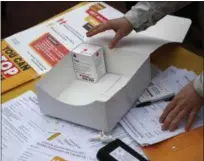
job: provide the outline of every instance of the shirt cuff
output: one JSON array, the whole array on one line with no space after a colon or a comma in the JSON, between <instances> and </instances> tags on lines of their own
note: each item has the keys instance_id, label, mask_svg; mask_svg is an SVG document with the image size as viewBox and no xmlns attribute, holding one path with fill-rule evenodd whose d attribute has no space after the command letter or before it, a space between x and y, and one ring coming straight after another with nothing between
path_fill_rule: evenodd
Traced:
<instances>
[{"instance_id":1,"label":"shirt cuff","mask_svg":"<svg viewBox=\"0 0 204 161\"><path fill-rule=\"evenodd\" d=\"M141 12L138 8L137 12L131 11L133 10L128 11L125 15L125 17L134 28L136 31L137 32L143 31L147 29L150 25L151 24L146 24L148 19L148 15L147 14L149 13L145 13L145 12L141 10Z\"/></svg>"},{"instance_id":2,"label":"shirt cuff","mask_svg":"<svg viewBox=\"0 0 204 161\"><path fill-rule=\"evenodd\" d=\"M204 89L203 80L204 73L203 73L197 77L196 78L193 83L194 88L199 95L203 97L204 97L204 92L203 87Z\"/></svg>"}]
</instances>

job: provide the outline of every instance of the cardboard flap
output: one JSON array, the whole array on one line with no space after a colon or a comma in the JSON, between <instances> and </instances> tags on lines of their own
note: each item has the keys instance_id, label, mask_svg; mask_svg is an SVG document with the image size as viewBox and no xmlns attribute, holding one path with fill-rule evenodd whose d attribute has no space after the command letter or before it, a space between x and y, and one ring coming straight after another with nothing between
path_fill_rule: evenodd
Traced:
<instances>
[{"instance_id":1,"label":"cardboard flap","mask_svg":"<svg viewBox=\"0 0 204 161\"><path fill-rule=\"evenodd\" d=\"M146 54L149 55L157 49L163 45L172 42L182 42L184 39L189 29L191 24L191 20L189 19L173 16L167 15L159 21L158 21L156 25L152 26L146 30L141 32L137 33L133 30L132 33L125 37L119 42L115 48L126 49L128 49L142 54ZM109 44L112 40L115 35L115 32L111 31L106 31L95 36L87 39L87 42L95 44L104 46Z\"/></svg>"},{"instance_id":2,"label":"cardboard flap","mask_svg":"<svg viewBox=\"0 0 204 161\"><path fill-rule=\"evenodd\" d=\"M134 51L132 51L128 48L124 49L125 48L116 48L112 50L111 50L106 46L104 47L105 53L105 59L107 71L111 73L115 73L121 75L127 76L128 77L132 77L135 73L136 70L140 70L139 69L142 65L149 57L148 55L143 54L143 55L138 53Z\"/></svg>"},{"instance_id":3,"label":"cardboard flap","mask_svg":"<svg viewBox=\"0 0 204 161\"><path fill-rule=\"evenodd\" d=\"M162 39L171 42L183 42L184 39L190 27L191 23L192 23L190 19L174 16L168 15L164 17L153 26L142 32L138 33L139 34L146 36L153 37L158 39Z\"/></svg>"},{"instance_id":4,"label":"cardboard flap","mask_svg":"<svg viewBox=\"0 0 204 161\"><path fill-rule=\"evenodd\" d=\"M135 31L132 31L132 33L122 39L116 46L113 50L118 49L123 49L136 52L136 53L145 54L149 56L150 54L163 45L167 43L169 43L169 41L160 39L154 37L150 37L145 35L135 33ZM107 46L112 40L115 34L113 31L107 31L103 33L101 33L93 37L88 39L86 42L102 46Z\"/></svg>"},{"instance_id":5,"label":"cardboard flap","mask_svg":"<svg viewBox=\"0 0 204 161\"><path fill-rule=\"evenodd\" d=\"M70 84L75 78L75 72L74 74L72 59L71 54L66 55L61 61L48 72L43 76L37 84L36 86L45 90L46 88L46 92L51 96L55 98L56 97L67 87L67 84Z\"/></svg>"}]
</instances>

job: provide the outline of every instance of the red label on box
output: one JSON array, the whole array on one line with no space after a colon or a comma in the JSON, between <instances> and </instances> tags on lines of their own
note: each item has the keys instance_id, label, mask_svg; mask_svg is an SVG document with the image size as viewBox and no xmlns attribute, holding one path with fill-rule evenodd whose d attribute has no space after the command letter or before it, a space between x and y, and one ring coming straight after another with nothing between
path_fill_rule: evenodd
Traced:
<instances>
[{"instance_id":1,"label":"red label on box","mask_svg":"<svg viewBox=\"0 0 204 161\"><path fill-rule=\"evenodd\" d=\"M91 9L88 9L86 12L91 16L95 18L97 20L102 23L104 23L108 21L108 19L103 16L99 13Z\"/></svg>"},{"instance_id":2,"label":"red label on box","mask_svg":"<svg viewBox=\"0 0 204 161\"><path fill-rule=\"evenodd\" d=\"M30 44L37 52L42 57L52 66L53 66L66 55L68 54L69 50L57 40L49 33L47 33L38 39L34 41Z\"/></svg>"}]
</instances>

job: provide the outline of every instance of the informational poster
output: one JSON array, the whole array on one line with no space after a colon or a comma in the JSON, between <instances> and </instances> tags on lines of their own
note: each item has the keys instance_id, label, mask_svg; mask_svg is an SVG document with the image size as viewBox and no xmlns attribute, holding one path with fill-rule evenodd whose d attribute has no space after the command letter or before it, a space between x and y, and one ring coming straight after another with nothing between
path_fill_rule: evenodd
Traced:
<instances>
[{"instance_id":1,"label":"informational poster","mask_svg":"<svg viewBox=\"0 0 204 161\"><path fill-rule=\"evenodd\" d=\"M38 25L24 31L20 32L2 40L2 49L1 53L2 59L2 92L7 91L19 85L36 78L43 74L47 72L60 61L60 60L81 43L87 39L86 34L88 31L98 24L106 22L109 19L117 18L123 16L123 14L105 3L101 2L91 2L89 3L82 3L72 9L46 21Z\"/></svg>"}]
</instances>

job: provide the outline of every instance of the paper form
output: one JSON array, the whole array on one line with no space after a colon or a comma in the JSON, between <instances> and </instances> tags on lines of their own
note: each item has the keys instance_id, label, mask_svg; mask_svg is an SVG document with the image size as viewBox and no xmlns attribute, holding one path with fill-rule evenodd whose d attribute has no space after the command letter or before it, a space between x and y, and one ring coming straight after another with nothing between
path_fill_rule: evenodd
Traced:
<instances>
[{"instance_id":1,"label":"paper form","mask_svg":"<svg viewBox=\"0 0 204 161\"><path fill-rule=\"evenodd\" d=\"M18 158L14 161L90 161L92 160L88 157L86 155L82 150L74 149L72 147L68 146L60 145L52 140L50 141L46 140L46 138L36 143L36 142L28 146L24 152L20 154Z\"/></svg>"},{"instance_id":2,"label":"paper form","mask_svg":"<svg viewBox=\"0 0 204 161\"><path fill-rule=\"evenodd\" d=\"M161 124L159 123L159 119L163 111L166 107L168 103L169 102L155 102L154 104L141 108L132 108L126 116L122 119L120 123L124 128L139 144L143 145L147 145L156 143L177 135L185 131L184 128L184 120L183 122L177 130L173 132L163 131L161 129ZM166 88L173 90L177 94L182 88L196 77L196 75L194 72L190 72L186 70L178 69L174 67L170 67L165 71L157 76L152 80L153 83L161 85ZM194 128L198 127L203 125L203 108L201 108L201 110L193 127Z\"/></svg>"},{"instance_id":3,"label":"paper form","mask_svg":"<svg viewBox=\"0 0 204 161\"><path fill-rule=\"evenodd\" d=\"M163 72L161 72L156 76L152 79L152 83L155 84L159 84L160 81L166 79L170 78L168 79L172 78L170 77L176 74L177 68L172 66L168 68L168 69Z\"/></svg>"},{"instance_id":4,"label":"paper form","mask_svg":"<svg viewBox=\"0 0 204 161\"><path fill-rule=\"evenodd\" d=\"M15 153L17 154L32 141L38 137L39 138L43 136L46 132L46 130L45 132L46 127L41 127L41 126L37 120L38 120L38 115L36 115L35 107L34 109L33 106L29 106L29 101L33 101L30 99L31 93L27 93L27 95L22 95L22 97L20 97L2 105L2 148L3 160L9 160L14 156L10 155L13 154L15 157Z\"/></svg>"},{"instance_id":5,"label":"paper form","mask_svg":"<svg viewBox=\"0 0 204 161\"><path fill-rule=\"evenodd\" d=\"M169 93L178 91L171 87L173 86L172 85L171 82L175 82L175 77L180 78L180 77L183 73L181 74L180 72L178 75L178 69L176 67L172 66L170 67L166 70L163 72L161 72L156 76L152 79L151 84L153 84L149 87L147 89L151 87L152 86L159 86L156 88L161 88L159 89L164 92L161 93ZM158 94L155 94L150 91L145 91L143 95L140 97L144 98L143 97L147 99L147 100L151 98L150 94L154 95L152 97L156 97L154 96Z\"/></svg>"},{"instance_id":6,"label":"paper form","mask_svg":"<svg viewBox=\"0 0 204 161\"><path fill-rule=\"evenodd\" d=\"M137 104L142 103L140 102L150 101L164 96L165 95L170 95L174 93L176 94L177 93L187 84L191 81L197 76L194 72L188 71L185 69L178 69L175 67L172 66L167 69L167 70L163 72L159 72L159 74L152 79L152 83L150 85L138 99L136 103Z\"/></svg>"},{"instance_id":7,"label":"paper form","mask_svg":"<svg viewBox=\"0 0 204 161\"><path fill-rule=\"evenodd\" d=\"M105 145L99 141L90 141L90 139L99 135L99 131L94 130L61 120L42 115L39 108L36 94L30 91L8 102L3 104L3 131L2 129L3 135L3 156L5 161L12 161L18 157L19 161L23 160L45 160L50 159L52 153L52 149L46 149L41 147L36 143L42 140L51 143L57 146L64 147L69 147L73 150L80 153L84 151L84 155L88 158L92 160L96 160L96 153L101 147ZM111 134L114 138L118 138L122 140L143 156L146 157L143 152L139 145L126 132L121 125L118 125ZM65 157L61 152L58 156L63 156L66 158L73 157L67 154ZM55 154L57 155L58 153L53 152L53 156ZM24 157L27 156L28 158Z\"/></svg>"},{"instance_id":8,"label":"paper form","mask_svg":"<svg viewBox=\"0 0 204 161\"><path fill-rule=\"evenodd\" d=\"M176 67L172 66L171 66L163 72L160 72L157 76L152 79L152 83L155 84L161 84L159 83L165 81L170 82L176 80L174 79L179 79L183 76L188 75L190 73L192 75L193 72L188 72L186 69L177 69Z\"/></svg>"},{"instance_id":9,"label":"paper form","mask_svg":"<svg viewBox=\"0 0 204 161\"><path fill-rule=\"evenodd\" d=\"M162 73L162 72L157 76L154 79L153 77L152 83L154 84L161 85L165 87L169 90L176 93L176 94L187 84L191 81L196 78L197 75L193 72L192 71L188 72L187 70L178 69L174 67L169 67L167 70Z\"/></svg>"},{"instance_id":10,"label":"paper form","mask_svg":"<svg viewBox=\"0 0 204 161\"><path fill-rule=\"evenodd\" d=\"M99 131L88 128L64 121L60 121L59 123L60 131L62 131L63 134L67 136L70 136L71 132L73 134L72 138L75 139L79 140L83 148L85 148L88 154L92 159L96 159L96 152L105 145L105 144L99 141L92 141L91 139L95 138L95 137L99 136ZM136 151L142 155L143 157L147 158L141 148L140 145L135 142L131 137L124 129L120 124L115 127L112 132L107 135L111 135L114 138L118 138L125 142L125 143L131 147Z\"/></svg>"},{"instance_id":11,"label":"paper form","mask_svg":"<svg viewBox=\"0 0 204 161\"><path fill-rule=\"evenodd\" d=\"M152 105L141 108L135 108L131 109L129 113L122 119L120 123L131 136L140 144L144 146L145 145L149 145L160 142L169 138L177 135L185 131L184 126L185 128L185 125L183 121L176 131L172 132L166 131L162 131L161 129L161 125L163 124L160 124L159 119L163 111L167 105L169 103L165 102L159 102L161 103L156 103ZM197 117L196 121L193 126L193 128L196 128L203 125L203 108L201 108L201 110L198 116Z\"/></svg>"},{"instance_id":12,"label":"paper form","mask_svg":"<svg viewBox=\"0 0 204 161\"><path fill-rule=\"evenodd\" d=\"M57 123L56 125L57 120L49 117L43 116L40 112L40 110L37 104L37 99L36 95L32 92L28 92L6 103L2 104L2 157L4 161L10 160L22 151L23 151L25 147L26 147L35 140L39 139L43 137L48 136L56 132L57 132ZM75 144L72 142L74 141L70 142L68 137L66 143L74 146Z\"/></svg>"},{"instance_id":13,"label":"paper form","mask_svg":"<svg viewBox=\"0 0 204 161\"><path fill-rule=\"evenodd\" d=\"M138 99L136 103L136 105L137 105L143 102L155 100L162 98L166 96L174 95L174 92L172 92L165 87L161 84L151 84Z\"/></svg>"}]
</instances>

